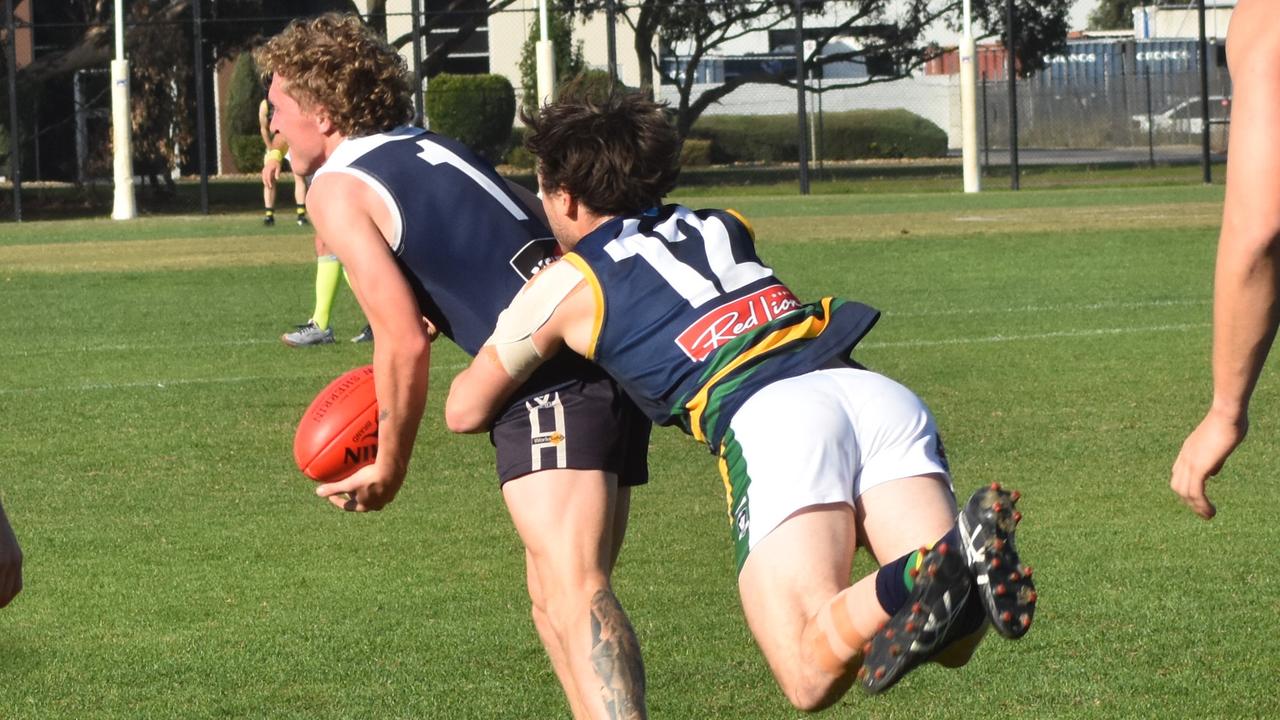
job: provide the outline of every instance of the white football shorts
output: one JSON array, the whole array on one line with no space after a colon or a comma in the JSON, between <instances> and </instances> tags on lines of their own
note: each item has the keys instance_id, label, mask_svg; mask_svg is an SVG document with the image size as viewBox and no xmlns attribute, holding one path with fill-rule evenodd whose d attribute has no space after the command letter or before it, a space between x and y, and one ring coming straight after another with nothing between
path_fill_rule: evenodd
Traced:
<instances>
[{"instance_id":1,"label":"white football shorts","mask_svg":"<svg viewBox=\"0 0 1280 720\"><path fill-rule=\"evenodd\" d=\"M950 484L950 475L936 424L928 408L911 390L889 378L870 371L848 367L834 367L771 383L748 399L734 415L729 427L741 458L728 464L726 483L732 487L730 503L739 567L752 547L794 513L808 506L843 502L853 506L855 499L872 487L892 480L928 474L941 474ZM733 497L745 489L746 497Z\"/></svg>"}]
</instances>

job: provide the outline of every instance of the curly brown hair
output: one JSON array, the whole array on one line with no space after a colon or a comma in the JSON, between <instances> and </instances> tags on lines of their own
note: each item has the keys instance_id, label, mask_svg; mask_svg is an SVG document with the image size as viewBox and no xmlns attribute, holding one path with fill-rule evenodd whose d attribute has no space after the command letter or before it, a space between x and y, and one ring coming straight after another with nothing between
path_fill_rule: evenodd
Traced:
<instances>
[{"instance_id":1,"label":"curly brown hair","mask_svg":"<svg viewBox=\"0 0 1280 720\"><path fill-rule=\"evenodd\" d=\"M658 205L675 184L680 171L681 139L669 119L667 107L639 93L613 89L602 96L599 91L585 85L570 84L563 89L558 100L543 107L534 115L521 110L521 118L527 127L524 146L538 158L539 181L546 190L566 190L597 215L629 215Z\"/></svg>"},{"instance_id":2,"label":"curly brown hair","mask_svg":"<svg viewBox=\"0 0 1280 720\"><path fill-rule=\"evenodd\" d=\"M313 18L294 20L279 34L254 51L255 63L264 75L278 74L288 80L287 91L304 109L323 108L336 128L345 135L355 137L386 131L412 121L413 107L410 93L411 81L403 58L353 14L328 13Z\"/></svg>"}]
</instances>

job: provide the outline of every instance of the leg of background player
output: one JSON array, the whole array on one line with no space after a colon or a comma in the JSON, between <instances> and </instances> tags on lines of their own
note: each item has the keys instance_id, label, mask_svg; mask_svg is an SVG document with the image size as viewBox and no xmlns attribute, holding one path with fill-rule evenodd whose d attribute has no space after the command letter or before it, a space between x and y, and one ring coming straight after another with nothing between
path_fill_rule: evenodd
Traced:
<instances>
[{"instance_id":1,"label":"leg of background player","mask_svg":"<svg viewBox=\"0 0 1280 720\"><path fill-rule=\"evenodd\" d=\"M296 223L301 226L310 224L306 214L305 200L307 189L307 183L305 178L293 173L294 187L294 192L296 211Z\"/></svg>"},{"instance_id":2,"label":"leg of background player","mask_svg":"<svg viewBox=\"0 0 1280 720\"><path fill-rule=\"evenodd\" d=\"M315 280L315 303L312 315L306 323L299 325L296 331L284 334L281 339L285 344L295 347L334 343L334 334L329 326L332 307L342 275L343 269L337 257L330 254L317 235L315 242L317 261Z\"/></svg>"}]
</instances>

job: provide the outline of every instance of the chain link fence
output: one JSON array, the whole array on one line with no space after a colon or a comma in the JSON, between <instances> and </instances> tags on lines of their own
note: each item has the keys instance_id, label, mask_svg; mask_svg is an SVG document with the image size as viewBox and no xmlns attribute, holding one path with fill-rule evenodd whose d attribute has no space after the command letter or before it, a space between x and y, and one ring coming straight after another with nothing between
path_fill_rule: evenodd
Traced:
<instances>
[{"instance_id":1,"label":"chain link fence","mask_svg":"<svg viewBox=\"0 0 1280 720\"><path fill-rule=\"evenodd\" d=\"M1036 155L1071 162L1062 152L1088 153L1090 163L1197 161L1202 128L1199 52L1195 40L1149 43L1115 39L1071 44L1065 56L1051 59L1046 69L1016 83L1017 142L1024 162L1036 162ZM284 17L217 17L217 3L193 1L186 11L171 16L134 16L130 21L131 62L169 73L150 80L149 92L175 101L139 105L138 79L134 79L135 170L149 188L162 187L176 179L237 171L226 149L227 80L234 57L293 18ZM20 181L56 181L90 186L107 182L111 176L110 81L106 61L71 72L47 74L35 82L16 82L13 69L39 65L42 54L112 30L111 23L48 25L13 15L3 19L7 76L0 113L0 151L13 160L0 166L14 187L13 208L20 211ZM830 161L824 150L832 144L824 118L831 113L867 109L904 109L933 123L946 134L952 155L957 155L962 134L959 79L943 60L912 71L908 76L889 80L886 69L857 60L825 66L822 75L805 77L803 124L795 85L745 84L706 107L702 115L791 116L807 161L821 166ZM526 0L494 13L485 0L444 12L423 0L418 15L395 11L369 20L403 45L406 60L425 88L433 71L506 73L519 96L523 84L515 58L536 22L537 2ZM693 70L697 75L687 99L694 101L748 69L764 67L794 77L794 47L781 44L796 35L775 29L755 52L709 55ZM1009 164L1011 153L1009 85L998 63L987 57L979 87L979 134L982 158L991 169ZM1231 92L1221 45L1209 44L1208 61L1211 150L1225 152ZM624 60L630 48L624 19L617 21L618 41L605 53L600 12L585 37L587 67L603 68L606 55ZM454 44L444 58L425 59L468 24L477 25L465 40ZM657 85L658 97L679 106L679 89L669 82ZM683 60L669 49L658 57L673 76ZM619 18L637 10L636 3L617 3ZM483 23L470 23L483 12Z\"/></svg>"}]
</instances>

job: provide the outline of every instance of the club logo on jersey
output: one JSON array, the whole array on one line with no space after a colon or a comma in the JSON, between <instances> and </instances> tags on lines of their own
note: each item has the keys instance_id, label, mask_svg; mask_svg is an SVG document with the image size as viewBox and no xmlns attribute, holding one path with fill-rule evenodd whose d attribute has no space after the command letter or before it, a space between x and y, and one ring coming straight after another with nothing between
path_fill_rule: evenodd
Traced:
<instances>
[{"instance_id":1,"label":"club logo on jersey","mask_svg":"<svg viewBox=\"0 0 1280 720\"><path fill-rule=\"evenodd\" d=\"M538 272L554 262L559 256L559 245L553 237L535 239L523 246L510 260L510 264L520 277L526 282Z\"/></svg>"},{"instance_id":2,"label":"club logo on jersey","mask_svg":"<svg viewBox=\"0 0 1280 720\"><path fill-rule=\"evenodd\" d=\"M774 284L709 311L682 332L676 339L677 344L689 358L700 363L717 349L740 335L765 323L790 313L800 307L800 302L789 289L780 284Z\"/></svg>"}]
</instances>

